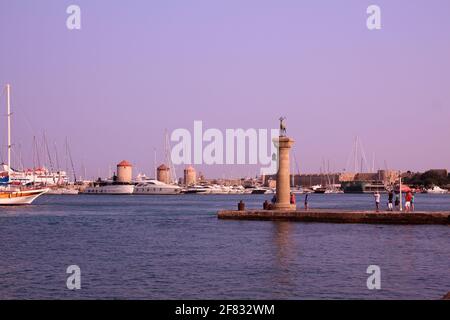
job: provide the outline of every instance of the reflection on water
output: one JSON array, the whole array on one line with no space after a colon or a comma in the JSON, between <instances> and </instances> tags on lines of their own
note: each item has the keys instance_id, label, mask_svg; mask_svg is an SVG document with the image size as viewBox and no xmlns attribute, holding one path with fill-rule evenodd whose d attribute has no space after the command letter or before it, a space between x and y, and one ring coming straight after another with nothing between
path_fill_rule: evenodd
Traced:
<instances>
[{"instance_id":1,"label":"reflection on water","mask_svg":"<svg viewBox=\"0 0 450 320\"><path fill-rule=\"evenodd\" d=\"M293 275L291 271L295 268L292 265L295 260L301 253L297 251L295 242L291 237L291 232L293 227L292 223L283 221L279 222L273 222L273 237L275 253L274 266L273 274L274 272L273 283L278 283L282 286L289 292L295 289L295 285L293 279ZM286 296L286 292L276 292L275 299L284 299Z\"/></svg>"},{"instance_id":2,"label":"reflection on water","mask_svg":"<svg viewBox=\"0 0 450 320\"><path fill-rule=\"evenodd\" d=\"M277 252L277 257L276 261L280 271L287 270L290 262L293 255L297 255L298 254L295 250L293 239L290 239L290 234L292 227L292 223L283 221L281 222L273 222L274 230L274 242L276 246Z\"/></svg>"}]
</instances>

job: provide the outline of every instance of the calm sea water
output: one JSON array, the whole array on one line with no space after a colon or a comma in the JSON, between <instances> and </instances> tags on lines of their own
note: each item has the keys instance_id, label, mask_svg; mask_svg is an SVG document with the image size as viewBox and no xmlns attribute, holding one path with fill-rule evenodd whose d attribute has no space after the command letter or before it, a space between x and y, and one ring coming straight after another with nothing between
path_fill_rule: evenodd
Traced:
<instances>
[{"instance_id":1,"label":"calm sea water","mask_svg":"<svg viewBox=\"0 0 450 320\"><path fill-rule=\"evenodd\" d=\"M450 228L446 226L404 226L247 221L223 221L216 218L216 211L223 208L235 208L238 201L243 198L248 207L260 207L267 195L223 196L184 195L180 196L81 196L42 196L31 206L10 208L0 207L0 298L101 299L123 298L128 299L333 299L361 298L366 299L438 299L450 290ZM311 207L372 209L372 195L310 195ZM417 210L450 210L450 195L417 195ZM71 291L66 288L66 267L74 264L81 268L81 290ZM368 290L366 269L370 265L378 265L381 269L381 290Z\"/></svg>"}]
</instances>

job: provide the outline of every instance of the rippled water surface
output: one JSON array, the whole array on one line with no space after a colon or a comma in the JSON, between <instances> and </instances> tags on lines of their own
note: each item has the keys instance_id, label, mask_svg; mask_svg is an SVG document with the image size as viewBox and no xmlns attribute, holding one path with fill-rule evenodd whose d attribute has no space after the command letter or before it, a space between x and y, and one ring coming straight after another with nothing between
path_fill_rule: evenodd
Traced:
<instances>
[{"instance_id":1,"label":"rippled water surface","mask_svg":"<svg viewBox=\"0 0 450 320\"><path fill-rule=\"evenodd\" d=\"M179 196L42 196L30 207L0 207L0 299L74 298L177 299L312 299L316 298L339 299L352 298L375 299L438 299L450 290L450 228L446 226L402 226L217 220L216 211L223 208L235 208L238 201L243 199L248 207L259 207L269 195L222 196L187 195ZM312 207L335 208L372 209L371 195L310 195L310 203ZM417 210L450 210L450 195L417 195ZM82 290L72 291L66 288L66 267L73 264L81 267ZM370 265L381 266L381 290L368 290L366 269Z\"/></svg>"}]
</instances>

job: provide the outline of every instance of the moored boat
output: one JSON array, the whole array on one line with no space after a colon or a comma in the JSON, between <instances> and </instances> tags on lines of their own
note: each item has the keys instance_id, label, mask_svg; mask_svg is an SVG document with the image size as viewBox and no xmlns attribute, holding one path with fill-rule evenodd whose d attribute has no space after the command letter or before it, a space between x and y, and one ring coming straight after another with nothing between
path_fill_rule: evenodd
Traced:
<instances>
[{"instance_id":1,"label":"moored boat","mask_svg":"<svg viewBox=\"0 0 450 320\"><path fill-rule=\"evenodd\" d=\"M94 183L86 188L82 193L92 195L129 195L133 194L134 190L134 184L121 184L108 181L102 181Z\"/></svg>"},{"instance_id":2,"label":"moored boat","mask_svg":"<svg viewBox=\"0 0 450 320\"><path fill-rule=\"evenodd\" d=\"M433 194L445 194L449 192L448 190L440 188L439 186L433 186L432 188L426 189L425 188L424 193Z\"/></svg>"},{"instance_id":3,"label":"moored boat","mask_svg":"<svg viewBox=\"0 0 450 320\"><path fill-rule=\"evenodd\" d=\"M16 185L12 184L10 180L11 166L11 126L10 95L10 86L8 83L6 86L7 108L7 112L8 144L8 159L6 176L3 176L0 182L3 185L0 189L0 205L25 205L30 204L37 198L49 190L46 188L34 187L30 187L23 185Z\"/></svg>"},{"instance_id":4,"label":"moored boat","mask_svg":"<svg viewBox=\"0 0 450 320\"><path fill-rule=\"evenodd\" d=\"M276 192L273 189L265 187L258 187L254 189L253 189L251 193L252 194L272 194Z\"/></svg>"},{"instance_id":5,"label":"moored boat","mask_svg":"<svg viewBox=\"0 0 450 320\"><path fill-rule=\"evenodd\" d=\"M0 190L0 205L26 205L30 204L37 198L49 190L46 188L15 188L7 187L9 188Z\"/></svg>"},{"instance_id":6,"label":"moored boat","mask_svg":"<svg viewBox=\"0 0 450 320\"><path fill-rule=\"evenodd\" d=\"M79 192L79 190L74 188L62 187L52 187L54 188L49 188L49 191L46 193L49 195L77 195Z\"/></svg>"},{"instance_id":7,"label":"moored boat","mask_svg":"<svg viewBox=\"0 0 450 320\"><path fill-rule=\"evenodd\" d=\"M143 181L137 184L134 188L133 194L140 195L171 195L180 194L182 190L179 186L175 185L167 184L157 180L150 179L150 180Z\"/></svg>"},{"instance_id":8,"label":"moored boat","mask_svg":"<svg viewBox=\"0 0 450 320\"><path fill-rule=\"evenodd\" d=\"M183 193L190 194L210 194L211 192L211 188L206 187L208 186L197 185L193 185L188 187L183 190Z\"/></svg>"}]
</instances>

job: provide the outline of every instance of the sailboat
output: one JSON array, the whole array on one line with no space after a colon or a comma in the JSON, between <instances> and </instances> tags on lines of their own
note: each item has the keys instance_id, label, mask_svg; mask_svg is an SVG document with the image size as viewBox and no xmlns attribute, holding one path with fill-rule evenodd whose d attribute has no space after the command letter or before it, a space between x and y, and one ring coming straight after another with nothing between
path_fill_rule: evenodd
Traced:
<instances>
[{"instance_id":1,"label":"sailboat","mask_svg":"<svg viewBox=\"0 0 450 320\"><path fill-rule=\"evenodd\" d=\"M8 152L7 175L0 180L1 185L0 190L0 205L23 205L30 204L37 198L48 191L48 188L32 188L21 185L15 185L11 184L10 180L11 166L11 124L10 117L11 119L10 104L10 86L8 83L6 86L7 110L8 141Z\"/></svg>"}]
</instances>

